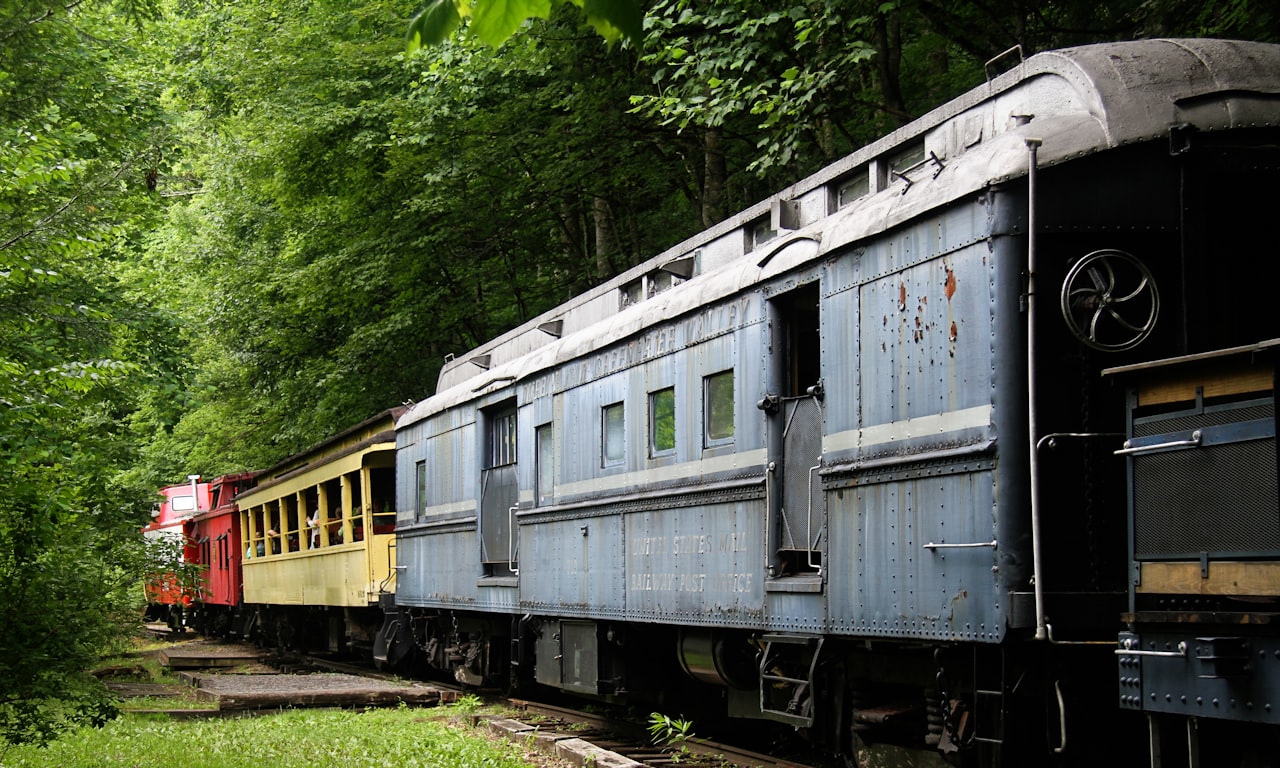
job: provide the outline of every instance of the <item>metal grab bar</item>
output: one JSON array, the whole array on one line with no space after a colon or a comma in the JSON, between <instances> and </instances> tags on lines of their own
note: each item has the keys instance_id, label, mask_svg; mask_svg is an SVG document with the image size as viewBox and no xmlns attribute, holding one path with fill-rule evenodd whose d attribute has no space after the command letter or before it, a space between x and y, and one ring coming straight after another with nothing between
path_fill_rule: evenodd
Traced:
<instances>
[{"instance_id":1,"label":"metal grab bar","mask_svg":"<svg viewBox=\"0 0 1280 768\"><path fill-rule=\"evenodd\" d=\"M1187 655L1187 645L1185 641L1178 643L1176 651L1157 651L1137 650L1133 648L1135 641L1131 639L1126 639L1121 642L1122 647L1115 650L1115 655L1125 655L1178 658L1185 658Z\"/></svg>"},{"instance_id":2,"label":"metal grab bar","mask_svg":"<svg viewBox=\"0 0 1280 768\"><path fill-rule=\"evenodd\" d=\"M516 565L515 552L516 538L515 515L520 505L516 504L509 507L508 556L508 567L512 574L518 575L519 571Z\"/></svg>"},{"instance_id":3,"label":"metal grab bar","mask_svg":"<svg viewBox=\"0 0 1280 768\"><path fill-rule=\"evenodd\" d=\"M1115 455L1135 455L1174 448L1189 447L1200 447L1202 439L1202 434L1200 430L1194 430L1191 435L1190 439L1174 441L1156 444L1131 447L1129 439L1124 442L1125 447L1114 452Z\"/></svg>"},{"instance_id":4,"label":"metal grab bar","mask_svg":"<svg viewBox=\"0 0 1280 768\"><path fill-rule=\"evenodd\" d=\"M989 548L994 549L998 548L998 543L995 539L988 542L950 544L929 542L921 547L930 550L943 549L978 548Z\"/></svg>"},{"instance_id":5,"label":"metal grab bar","mask_svg":"<svg viewBox=\"0 0 1280 768\"><path fill-rule=\"evenodd\" d=\"M822 564L814 563L813 559L816 543L812 535L813 483L814 473L821 468L821 457L819 457L819 464L811 467L808 473L808 502L806 526L806 553L808 566L817 570L820 575L822 571Z\"/></svg>"},{"instance_id":6,"label":"metal grab bar","mask_svg":"<svg viewBox=\"0 0 1280 768\"><path fill-rule=\"evenodd\" d=\"M765 539L766 543L765 550L765 569L771 578L774 574L776 569L768 553L770 549L768 542L772 531L770 526L772 517L772 476L776 469L776 462L771 461L766 465L764 474L765 488Z\"/></svg>"}]
</instances>

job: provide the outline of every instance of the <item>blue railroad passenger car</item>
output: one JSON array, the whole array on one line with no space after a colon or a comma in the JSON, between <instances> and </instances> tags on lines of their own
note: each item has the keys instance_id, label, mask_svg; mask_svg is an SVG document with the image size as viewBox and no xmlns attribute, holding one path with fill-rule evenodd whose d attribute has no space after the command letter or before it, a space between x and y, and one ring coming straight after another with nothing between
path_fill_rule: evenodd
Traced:
<instances>
[{"instance_id":1,"label":"blue railroad passenger car","mask_svg":"<svg viewBox=\"0 0 1280 768\"><path fill-rule=\"evenodd\" d=\"M608 282L445 364L435 396L415 405L396 423L397 589L383 634L383 657L447 670L464 683L541 684L581 694L781 723L862 764L1071 764L1136 756L1155 765L1197 764L1201 751L1241 764L1275 745L1276 671L1260 672L1250 650L1280 651L1280 633L1267 628L1280 595L1275 535L1274 366L1220 377L1206 359L1250 368L1280 330L1254 266L1274 252L1270 219L1280 167L1280 46L1213 40L1146 40L1041 53L865 148ZM1178 450L1196 419L1142 428L1168 411L1212 410L1220 398L1251 401L1242 439L1261 449L1190 497L1164 491L1133 446ZM1267 538L1207 542L1214 519L1270 520ZM1160 656L1181 643L1232 659L1209 671L1185 667L1196 651ZM1220 499L1239 478L1257 479L1245 506ZM1193 520L1170 544L1151 535L1185 517ZM1201 695L1205 685L1222 700L1213 706L1164 703ZM1224 584L1226 572L1259 575L1249 588ZM1164 468L1162 478L1207 470L1195 462ZM1132 394L1176 387L1167 400Z\"/></svg>"}]
</instances>

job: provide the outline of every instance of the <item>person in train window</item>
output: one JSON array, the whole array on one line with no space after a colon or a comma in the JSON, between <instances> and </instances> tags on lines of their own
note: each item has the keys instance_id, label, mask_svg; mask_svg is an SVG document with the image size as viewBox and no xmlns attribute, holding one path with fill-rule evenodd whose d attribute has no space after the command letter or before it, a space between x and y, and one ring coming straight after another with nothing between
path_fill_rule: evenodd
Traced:
<instances>
[{"instance_id":1,"label":"person in train window","mask_svg":"<svg viewBox=\"0 0 1280 768\"><path fill-rule=\"evenodd\" d=\"M273 554L279 554L281 551L280 535L273 527L266 532L266 535L271 542L271 550Z\"/></svg>"},{"instance_id":2,"label":"person in train window","mask_svg":"<svg viewBox=\"0 0 1280 768\"><path fill-rule=\"evenodd\" d=\"M312 515L306 518L306 525L309 532L309 548L314 549L320 547L320 531L318 525L318 511L313 511Z\"/></svg>"}]
</instances>

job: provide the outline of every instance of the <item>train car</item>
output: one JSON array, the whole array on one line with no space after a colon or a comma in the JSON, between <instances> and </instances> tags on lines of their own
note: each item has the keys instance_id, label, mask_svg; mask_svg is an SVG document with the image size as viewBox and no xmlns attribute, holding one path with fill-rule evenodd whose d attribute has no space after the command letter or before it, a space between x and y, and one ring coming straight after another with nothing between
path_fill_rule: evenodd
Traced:
<instances>
[{"instance_id":1,"label":"train car","mask_svg":"<svg viewBox=\"0 0 1280 768\"><path fill-rule=\"evenodd\" d=\"M248 472L220 476L209 482L209 509L198 513L182 522L186 543L186 563L197 570L198 584L189 612L189 625L201 634L222 637L237 637L240 633L236 619L241 617L242 591L242 543L239 508L234 501L235 496L252 487L257 474Z\"/></svg>"},{"instance_id":2,"label":"train car","mask_svg":"<svg viewBox=\"0 0 1280 768\"><path fill-rule=\"evenodd\" d=\"M256 485L236 496L243 555L244 636L285 649L371 655L382 619L380 602L393 592L395 572L394 530L395 526L395 419L404 411L403 407L382 412L256 475Z\"/></svg>"},{"instance_id":3,"label":"train car","mask_svg":"<svg viewBox=\"0 0 1280 768\"><path fill-rule=\"evenodd\" d=\"M1127 391L1126 441L1120 451L1128 464L1128 610L1119 648L1119 686L1121 707L1148 715L1153 742L1172 755L1205 753L1204 764L1219 765L1224 738L1249 745L1258 765L1273 764L1280 751L1280 636L1275 623L1280 617L1280 499L1277 494L1276 419L1276 378L1280 368L1280 338L1231 348L1217 349L1110 369ZM1270 158L1271 181L1280 163Z\"/></svg>"},{"instance_id":4,"label":"train car","mask_svg":"<svg viewBox=\"0 0 1280 768\"><path fill-rule=\"evenodd\" d=\"M725 716L780 723L860 765L1201 765L1252 765L1276 755L1276 556L1273 343L1280 329L1256 269L1274 249L1269 217L1280 165L1280 46L1216 40L1147 40L1042 52L828 168L520 327L445 363L436 391L397 422L397 591L384 628L388 659L450 671L460 682L543 686L705 718Z\"/></svg>"},{"instance_id":5,"label":"train car","mask_svg":"<svg viewBox=\"0 0 1280 768\"><path fill-rule=\"evenodd\" d=\"M152 514L153 520L142 528L143 536L156 551L155 556L173 563L173 569L150 575L143 584L147 603L144 620L166 623L172 631L184 631L187 623L187 610L193 601L197 587L190 570L187 566L194 554L184 536L184 523L194 515L210 509L210 485L201 481L199 475L191 475L186 483L162 488Z\"/></svg>"}]
</instances>

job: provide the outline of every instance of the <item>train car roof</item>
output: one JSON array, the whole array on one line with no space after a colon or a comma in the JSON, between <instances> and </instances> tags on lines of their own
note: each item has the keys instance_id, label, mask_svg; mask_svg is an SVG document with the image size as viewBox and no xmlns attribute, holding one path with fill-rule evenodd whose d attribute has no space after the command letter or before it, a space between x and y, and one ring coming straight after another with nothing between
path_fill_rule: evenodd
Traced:
<instances>
[{"instance_id":1,"label":"train car roof","mask_svg":"<svg viewBox=\"0 0 1280 768\"><path fill-rule=\"evenodd\" d=\"M1207 131L1280 125L1280 45L1209 39L1156 39L1084 46L1040 53L841 160L649 260L445 364L433 396L413 406L399 421L400 427L536 375L564 361L585 356L660 324L732 295L753 284L891 228L998 183L1026 175L1029 164L1028 141L1038 141L1037 164L1049 166L1113 148L1168 136L1175 130ZM872 179L870 192L843 206L837 202L840 185L865 173ZM648 288L660 276L675 286L628 304L625 297ZM763 223L779 233L770 242L756 244L751 233ZM911 151L923 160L899 172L891 163Z\"/></svg>"}]
</instances>

